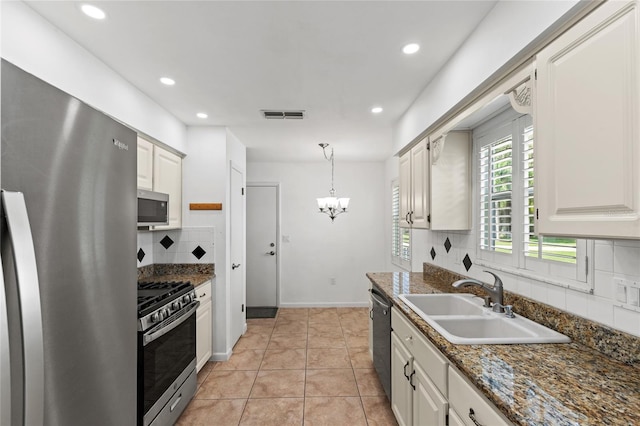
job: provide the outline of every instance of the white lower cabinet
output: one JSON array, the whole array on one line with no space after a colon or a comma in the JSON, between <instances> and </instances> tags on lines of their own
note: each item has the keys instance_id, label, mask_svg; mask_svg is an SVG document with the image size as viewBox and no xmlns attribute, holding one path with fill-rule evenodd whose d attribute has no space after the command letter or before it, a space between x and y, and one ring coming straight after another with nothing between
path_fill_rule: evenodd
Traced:
<instances>
[{"instance_id":1,"label":"white lower cabinet","mask_svg":"<svg viewBox=\"0 0 640 426\"><path fill-rule=\"evenodd\" d=\"M436 354L431 346L396 310L392 308L391 365L392 399L392 410L400 426L416 425L445 426L448 408L448 403L442 391L446 391L446 376L443 376L443 365L446 373L446 361L440 355Z\"/></svg>"},{"instance_id":2,"label":"white lower cabinet","mask_svg":"<svg viewBox=\"0 0 640 426\"><path fill-rule=\"evenodd\" d=\"M400 426L474 426L478 425L504 426L512 424L475 387L450 365L447 359L395 308L392 308L391 359L392 410ZM476 419L477 423L473 421L472 417Z\"/></svg>"},{"instance_id":3,"label":"white lower cabinet","mask_svg":"<svg viewBox=\"0 0 640 426\"><path fill-rule=\"evenodd\" d=\"M196 296L198 301L200 301L200 305L197 309L196 314L196 366L198 371L203 367L212 355L212 299L211 295L212 287L211 280L196 288Z\"/></svg>"}]
</instances>

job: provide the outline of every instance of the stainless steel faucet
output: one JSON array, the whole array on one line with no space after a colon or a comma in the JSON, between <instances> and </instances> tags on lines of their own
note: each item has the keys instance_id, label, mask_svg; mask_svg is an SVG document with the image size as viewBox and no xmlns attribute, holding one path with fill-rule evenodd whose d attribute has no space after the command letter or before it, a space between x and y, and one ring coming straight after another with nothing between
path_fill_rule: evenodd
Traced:
<instances>
[{"instance_id":1,"label":"stainless steel faucet","mask_svg":"<svg viewBox=\"0 0 640 426\"><path fill-rule=\"evenodd\" d=\"M493 311L495 312L504 313L503 302L503 285L501 280L495 273L485 270L483 271L492 275L495 280L493 287L489 286L484 283L474 279L465 279L456 281L451 285L455 288L478 286L484 289L489 294L491 302L493 302Z\"/></svg>"}]
</instances>

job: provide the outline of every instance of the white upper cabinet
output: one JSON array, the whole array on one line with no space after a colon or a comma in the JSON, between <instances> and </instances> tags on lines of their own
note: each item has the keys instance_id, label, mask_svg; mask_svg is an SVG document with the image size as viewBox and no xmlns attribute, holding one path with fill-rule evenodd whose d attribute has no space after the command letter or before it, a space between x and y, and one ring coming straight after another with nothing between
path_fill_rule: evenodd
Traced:
<instances>
[{"instance_id":1,"label":"white upper cabinet","mask_svg":"<svg viewBox=\"0 0 640 426\"><path fill-rule=\"evenodd\" d=\"M169 229L181 227L182 197L182 160L180 156L156 146L154 149L154 165L153 169L154 181L154 191L165 193L169 194L169 226L157 226L156 229Z\"/></svg>"},{"instance_id":2,"label":"white upper cabinet","mask_svg":"<svg viewBox=\"0 0 640 426\"><path fill-rule=\"evenodd\" d=\"M640 45L638 3L613 1L605 3L549 45L537 55L537 88L535 94L535 153L535 182L537 217L537 232L544 235L628 238L640 238Z\"/></svg>"},{"instance_id":3,"label":"white upper cabinet","mask_svg":"<svg viewBox=\"0 0 640 426\"><path fill-rule=\"evenodd\" d=\"M399 180L400 192L400 226L404 227L423 228L429 228L428 218L429 212L429 167L428 140L426 138L422 140L410 150L400 157L400 176Z\"/></svg>"},{"instance_id":4,"label":"white upper cabinet","mask_svg":"<svg viewBox=\"0 0 640 426\"><path fill-rule=\"evenodd\" d=\"M137 142L137 185L138 189L153 190L153 149L154 145L150 142L142 138L138 137Z\"/></svg>"},{"instance_id":5,"label":"white upper cabinet","mask_svg":"<svg viewBox=\"0 0 640 426\"><path fill-rule=\"evenodd\" d=\"M470 132L464 131L452 131L430 142L430 168L431 182L430 195L431 199L430 226L432 230L464 230L471 229L471 201L472 195L471 172L472 145Z\"/></svg>"},{"instance_id":6,"label":"white upper cabinet","mask_svg":"<svg viewBox=\"0 0 640 426\"><path fill-rule=\"evenodd\" d=\"M141 189L150 190L169 194L169 226L156 226L152 229L173 229L181 227L182 205L182 158L178 155L150 142L142 138L138 137L137 146L137 187Z\"/></svg>"}]
</instances>

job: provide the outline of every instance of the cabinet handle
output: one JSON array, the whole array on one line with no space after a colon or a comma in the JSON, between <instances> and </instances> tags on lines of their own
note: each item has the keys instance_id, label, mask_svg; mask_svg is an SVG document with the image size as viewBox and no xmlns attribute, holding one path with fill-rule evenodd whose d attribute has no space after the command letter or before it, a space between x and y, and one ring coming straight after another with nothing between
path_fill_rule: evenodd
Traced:
<instances>
[{"instance_id":1,"label":"cabinet handle","mask_svg":"<svg viewBox=\"0 0 640 426\"><path fill-rule=\"evenodd\" d=\"M408 360L404 366L403 371L403 372L406 379L409 380L409 376L406 371L406 369L409 365L409 361Z\"/></svg>"},{"instance_id":2,"label":"cabinet handle","mask_svg":"<svg viewBox=\"0 0 640 426\"><path fill-rule=\"evenodd\" d=\"M369 316L372 321L373 319L373 309L371 309L369 313Z\"/></svg>"},{"instance_id":3,"label":"cabinet handle","mask_svg":"<svg viewBox=\"0 0 640 426\"><path fill-rule=\"evenodd\" d=\"M202 298L206 296L206 293L204 293L199 297Z\"/></svg>"},{"instance_id":4,"label":"cabinet handle","mask_svg":"<svg viewBox=\"0 0 640 426\"><path fill-rule=\"evenodd\" d=\"M415 223L413 221L412 215L413 217L414 212L412 210L410 213L409 220L410 218L410 222L411 224Z\"/></svg>"},{"instance_id":5,"label":"cabinet handle","mask_svg":"<svg viewBox=\"0 0 640 426\"><path fill-rule=\"evenodd\" d=\"M410 342L412 341L412 337L411 335L407 335L405 338L405 341Z\"/></svg>"},{"instance_id":6,"label":"cabinet handle","mask_svg":"<svg viewBox=\"0 0 640 426\"><path fill-rule=\"evenodd\" d=\"M409 378L409 382L411 386L413 389L414 390L416 389L415 385L412 383L412 379L415 374L415 369L411 374Z\"/></svg>"},{"instance_id":7,"label":"cabinet handle","mask_svg":"<svg viewBox=\"0 0 640 426\"><path fill-rule=\"evenodd\" d=\"M473 408L470 408L469 411L469 417L473 422L476 426L484 426L476 419L475 414Z\"/></svg>"},{"instance_id":8,"label":"cabinet handle","mask_svg":"<svg viewBox=\"0 0 640 426\"><path fill-rule=\"evenodd\" d=\"M408 212L405 217L405 221L409 224L410 224L410 220L409 217L410 213Z\"/></svg>"}]
</instances>

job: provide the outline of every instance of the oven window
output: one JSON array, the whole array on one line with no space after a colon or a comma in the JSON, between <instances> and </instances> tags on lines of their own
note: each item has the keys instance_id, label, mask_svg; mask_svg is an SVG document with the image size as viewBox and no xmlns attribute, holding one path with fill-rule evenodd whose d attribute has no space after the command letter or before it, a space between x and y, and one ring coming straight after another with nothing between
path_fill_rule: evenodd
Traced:
<instances>
[{"instance_id":1,"label":"oven window","mask_svg":"<svg viewBox=\"0 0 640 426\"><path fill-rule=\"evenodd\" d=\"M190 315L190 318L170 332L142 347L143 355L143 363L142 367L143 379L144 413L146 413L175 380L195 358L196 317L195 312Z\"/></svg>"}]
</instances>

